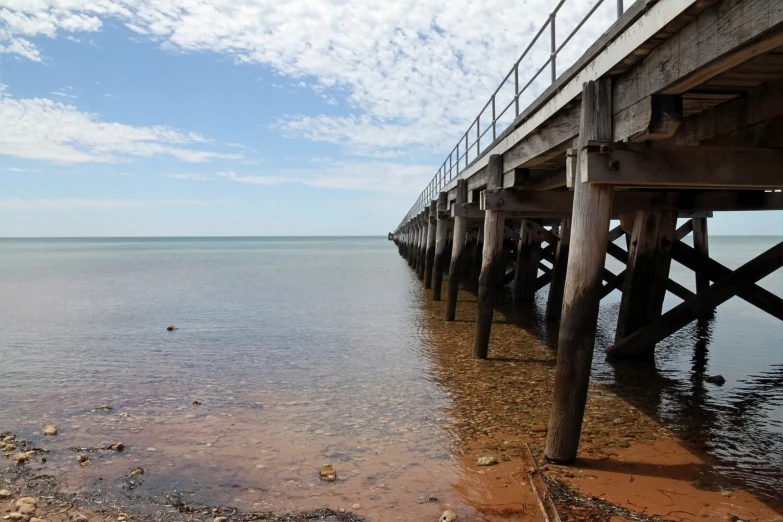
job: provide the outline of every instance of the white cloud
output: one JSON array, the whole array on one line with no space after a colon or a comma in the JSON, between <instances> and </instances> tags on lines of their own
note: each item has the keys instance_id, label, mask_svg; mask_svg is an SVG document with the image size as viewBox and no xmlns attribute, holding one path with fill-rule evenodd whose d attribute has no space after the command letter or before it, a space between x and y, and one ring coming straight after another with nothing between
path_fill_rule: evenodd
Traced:
<instances>
[{"instance_id":1,"label":"white cloud","mask_svg":"<svg viewBox=\"0 0 783 522\"><path fill-rule=\"evenodd\" d=\"M327 163L320 169L285 169L263 174L238 174L234 172L219 172L218 177L241 183L260 185L294 184L317 187L392 193L408 193L419 188L433 173L430 165L413 165L385 162L360 162L343 161Z\"/></svg>"},{"instance_id":2,"label":"white cloud","mask_svg":"<svg viewBox=\"0 0 783 522\"><path fill-rule=\"evenodd\" d=\"M210 176L202 174L184 173L176 173L172 174L166 174L161 176L171 179L183 180L204 181L212 179Z\"/></svg>"},{"instance_id":3,"label":"white cloud","mask_svg":"<svg viewBox=\"0 0 783 522\"><path fill-rule=\"evenodd\" d=\"M208 140L197 133L186 133L164 126L134 126L100 120L97 115L79 111L75 106L43 98L17 99L6 94L4 85L0 84L0 121L14 123L0 126L0 155L67 163L100 162L122 162L134 157L171 156L186 162L196 163L217 159L241 159L242 155L217 152L203 149Z\"/></svg>"},{"instance_id":4,"label":"white cloud","mask_svg":"<svg viewBox=\"0 0 783 522\"><path fill-rule=\"evenodd\" d=\"M202 206L214 205L218 202L199 200L120 200L65 198L54 199L0 198L0 210L16 211L29 210L77 210L82 209L107 210L159 207Z\"/></svg>"},{"instance_id":5,"label":"white cloud","mask_svg":"<svg viewBox=\"0 0 783 522\"><path fill-rule=\"evenodd\" d=\"M140 38L149 38L165 48L178 51L208 51L231 56L238 61L269 65L281 74L324 94L326 103L336 102L329 89L342 90L352 113L348 116L318 115L294 115L276 123L287 135L339 144L358 154L390 156L442 150L445 155L470 123L553 7L553 0L506 0L479 3L473 0L350 0L199 0L0 0L0 47L32 60L41 60L41 53L27 38L34 36L55 37L58 32L99 31L107 18L116 18ZM558 57L558 71L564 71L613 20L614 2L606 2ZM558 41L562 41L595 2L568 0L557 17ZM520 80L523 85L550 53L547 33L520 67ZM522 108L548 84L548 69L522 99Z\"/></svg>"}]
</instances>

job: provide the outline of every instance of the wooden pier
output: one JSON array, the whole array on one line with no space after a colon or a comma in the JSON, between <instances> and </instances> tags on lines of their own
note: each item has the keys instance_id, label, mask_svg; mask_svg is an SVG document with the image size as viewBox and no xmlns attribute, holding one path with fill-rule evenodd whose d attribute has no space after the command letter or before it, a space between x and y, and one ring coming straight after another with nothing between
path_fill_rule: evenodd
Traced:
<instances>
[{"instance_id":1,"label":"wooden pier","mask_svg":"<svg viewBox=\"0 0 783 522\"><path fill-rule=\"evenodd\" d=\"M503 82L515 80L515 95L505 109L497 111L499 87L395 231L389 235L437 301L446 276L446 321L455 320L459 284L477 287L478 310L473 353L478 360L491 356L490 336L494 305L504 292L515 301L531 301L537 291L549 285L546 319L559 322L558 359L545 457L554 462L571 463L576 457L587 394L600 301L615 289L623 291L614 340L607 357L648 357L657 343L735 296L783 321L783 299L755 284L783 265L782 242L733 271L709 257L708 220L714 211L783 211L783 2L764 0L638 0L624 10L618 1L618 19L570 69L556 76L554 22L560 2L547 23L552 31L552 56L540 71L551 66L553 83L529 106L520 112L519 59ZM668 278L672 260L695 272L696 294ZM665 292L677 296L683 302L662 314ZM604 266L607 254L626 265L616 275ZM514 121L500 132L502 115L513 109ZM692 234L693 248L682 240ZM625 237L624 248L615 243Z\"/></svg>"}]
</instances>

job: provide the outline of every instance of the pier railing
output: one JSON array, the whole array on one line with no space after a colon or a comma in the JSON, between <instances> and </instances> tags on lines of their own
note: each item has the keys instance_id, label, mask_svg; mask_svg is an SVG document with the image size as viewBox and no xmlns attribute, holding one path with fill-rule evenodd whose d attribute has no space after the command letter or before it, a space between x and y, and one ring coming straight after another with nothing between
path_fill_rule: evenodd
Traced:
<instances>
[{"instance_id":1,"label":"pier railing","mask_svg":"<svg viewBox=\"0 0 783 522\"><path fill-rule=\"evenodd\" d=\"M550 69L550 84L557 80L557 58L563 49L606 0L597 0L587 13L563 41L558 44L556 34L556 21L558 13L569 0L559 0L556 6L504 78L448 155L430 182L419 196L412 207L400 223L399 228L431 202L443 188L469 166L469 157L478 158L483 151L496 140L498 135L520 115L520 98L534 83L546 69ZM520 64L528 55L548 28L550 35L550 54L546 61L538 67L532 77L528 79L520 86ZM514 91L510 101L500 101L501 91L513 79ZM618 18L624 13L623 0L616 0ZM509 118L512 107L514 118L504 126L503 117ZM583 0L570 0L571 5ZM485 125L482 131L482 121Z\"/></svg>"}]
</instances>

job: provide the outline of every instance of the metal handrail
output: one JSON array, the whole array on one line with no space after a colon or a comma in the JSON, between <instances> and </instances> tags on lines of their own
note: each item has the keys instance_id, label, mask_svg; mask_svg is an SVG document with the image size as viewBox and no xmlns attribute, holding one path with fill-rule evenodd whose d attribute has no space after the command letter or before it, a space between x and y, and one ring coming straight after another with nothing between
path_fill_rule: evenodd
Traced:
<instances>
[{"instance_id":1,"label":"metal handrail","mask_svg":"<svg viewBox=\"0 0 783 522\"><path fill-rule=\"evenodd\" d=\"M551 83L557 80L557 56L602 4L605 0L598 0L558 47L556 39L556 16L567 0L559 0L547 19L487 101L441 165L435 175L418 197L416 201L398 226L397 231L413 216L434 200L438 192L469 166L470 151L475 149L474 158L478 158L482 151L494 142L499 134L498 123L513 105L515 118L520 115L520 97L533 83L548 66L551 70ZM550 56L520 90L519 65L528 54L548 27L550 31ZM514 82L514 95L511 101L498 112L497 97L501 90L509 81L513 74ZM481 128L482 115L491 107L491 119L482 133ZM493 140L481 148L481 139L491 130ZM624 13L623 0L617 0L617 19ZM470 135L475 135L475 139L470 141ZM465 163L460 170L463 157Z\"/></svg>"}]
</instances>

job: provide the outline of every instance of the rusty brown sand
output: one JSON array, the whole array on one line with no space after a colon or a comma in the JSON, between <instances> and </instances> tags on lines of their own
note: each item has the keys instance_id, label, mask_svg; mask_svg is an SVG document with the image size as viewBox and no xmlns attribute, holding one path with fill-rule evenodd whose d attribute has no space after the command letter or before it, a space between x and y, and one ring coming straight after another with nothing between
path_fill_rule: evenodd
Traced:
<instances>
[{"instance_id":1,"label":"rusty brown sand","mask_svg":"<svg viewBox=\"0 0 783 522\"><path fill-rule=\"evenodd\" d=\"M447 417L419 420L449 433L451 444L443 455L443 440L428 437L415 423L395 423L394 419L378 418L378 422L390 423L393 437L379 437L357 428L354 436L323 430L296 430L290 421L328 408L329 398L314 404L300 403L269 392L254 398L270 406L261 410L250 407L212 408L207 401L195 408L187 397L167 411L139 414L117 411L104 415L95 413L61 423L61 435L43 440L51 453L46 465L35 459L30 466L55 477L65 492L81 491L98 483L117 484L131 467L145 467L147 484L178 485L196 504L214 500L246 510L298 511L317 508L350 509L371 520L435 520L445 508L456 510L464 521L540 520L540 514L526 480L519 449L527 442L538 457L544 444L554 372L555 352L508 314L498 313L492 333L490 360L474 361L471 356L476 300L470 293L461 292L456 323L444 323L445 303L432 302L422 290L419 330L426 346L424 355L433 360L432 377L448 394L452 401ZM603 386L591 386L578 462L572 467L544 466L542 472L567 484L586 496L596 496L635 511L675 520L726 520L733 514L745 520L780 520L781 503L761 501L716 474L707 460L644 413ZM71 446L100 446L122 440L128 448L124 453L100 452L91 455L91 466L80 467ZM611 520L611 515L562 505L563 520ZM338 470L338 482L325 484L317 479L318 465L331 461ZM500 458L498 466L476 467L476 457L486 454ZM4 429L33 431L41 426L0 426ZM352 422L340 417L333 424Z\"/></svg>"}]
</instances>

